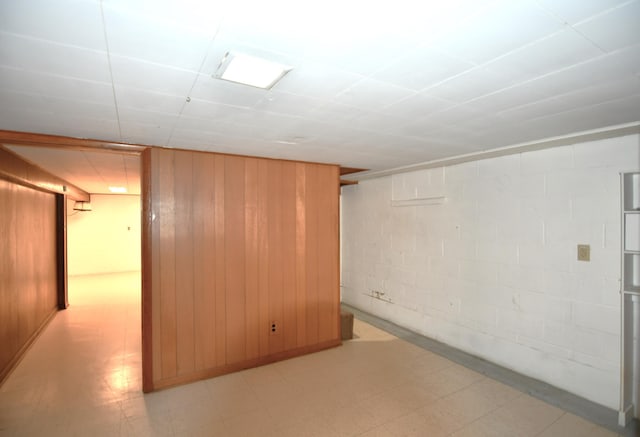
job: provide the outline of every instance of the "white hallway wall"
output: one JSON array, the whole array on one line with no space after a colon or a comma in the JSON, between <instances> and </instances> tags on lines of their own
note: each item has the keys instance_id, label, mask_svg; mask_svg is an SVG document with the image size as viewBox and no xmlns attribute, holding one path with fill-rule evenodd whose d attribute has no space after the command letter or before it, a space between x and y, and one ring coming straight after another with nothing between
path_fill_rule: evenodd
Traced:
<instances>
[{"instance_id":1,"label":"white hallway wall","mask_svg":"<svg viewBox=\"0 0 640 437\"><path fill-rule=\"evenodd\" d=\"M92 212L76 212L71 210L73 203L69 206L67 231L68 235L68 275L76 275L136 271L141 270L141 233L140 222L141 218L140 197L136 195L95 195L91 196Z\"/></svg>"},{"instance_id":2,"label":"white hallway wall","mask_svg":"<svg viewBox=\"0 0 640 437\"><path fill-rule=\"evenodd\" d=\"M620 239L619 172L640 169L640 136L634 135L412 172L363 181L358 185L344 187L342 193L342 291L343 301L402 326L517 371L562 388L613 409L619 409L620 290ZM446 201L439 205L391 207L391 198L396 200L446 195ZM577 261L577 244L591 244L591 262ZM389 303L369 296L378 290Z\"/></svg>"}]
</instances>

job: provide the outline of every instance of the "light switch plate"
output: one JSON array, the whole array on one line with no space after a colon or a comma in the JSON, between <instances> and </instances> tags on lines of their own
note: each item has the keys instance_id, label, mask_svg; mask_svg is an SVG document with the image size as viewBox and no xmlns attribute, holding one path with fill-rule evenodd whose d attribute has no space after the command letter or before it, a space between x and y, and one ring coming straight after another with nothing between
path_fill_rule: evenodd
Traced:
<instances>
[{"instance_id":1,"label":"light switch plate","mask_svg":"<svg viewBox=\"0 0 640 437\"><path fill-rule=\"evenodd\" d=\"M577 257L578 261L590 261L590 245L583 245L579 244L577 247Z\"/></svg>"}]
</instances>

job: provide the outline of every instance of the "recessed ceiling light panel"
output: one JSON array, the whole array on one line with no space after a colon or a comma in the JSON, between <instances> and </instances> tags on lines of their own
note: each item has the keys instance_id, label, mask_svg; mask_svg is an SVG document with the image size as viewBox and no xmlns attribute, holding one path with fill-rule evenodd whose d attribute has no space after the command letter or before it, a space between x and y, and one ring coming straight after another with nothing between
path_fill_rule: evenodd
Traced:
<instances>
[{"instance_id":1,"label":"recessed ceiling light panel","mask_svg":"<svg viewBox=\"0 0 640 437\"><path fill-rule=\"evenodd\" d=\"M126 187L114 186L109 186L108 188L111 193L116 193L120 194L128 192L127 191Z\"/></svg>"},{"instance_id":2,"label":"recessed ceiling light panel","mask_svg":"<svg viewBox=\"0 0 640 437\"><path fill-rule=\"evenodd\" d=\"M220 63L214 77L220 79L265 89L270 89L293 68L287 66L263 59L247 55L237 53L227 52Z\"/></svg>"}]
</instances>

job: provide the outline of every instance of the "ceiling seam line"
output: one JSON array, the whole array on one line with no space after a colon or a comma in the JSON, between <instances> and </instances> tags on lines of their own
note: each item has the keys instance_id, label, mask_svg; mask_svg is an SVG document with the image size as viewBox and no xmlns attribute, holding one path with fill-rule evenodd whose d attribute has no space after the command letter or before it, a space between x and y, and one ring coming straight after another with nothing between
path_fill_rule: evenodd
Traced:
<instances>
[{"instance_id":1,"label":"ceiling seam line","mask_svg":"<svg viewBox=\"0 0 640 437\"><path fill-rule=\"evenodd\" d=\"M605 52L598 56L564 67L558 69L541 75L524 80L520 82L516 82L498 90L483 94L461 102L457 102L452 106L439 111L434 112L433 114L437 114L443 112L468 104L468 103L480 100L486 97L498 94L504 91L512 89L522 85L530 83L553 75L565 71L569 70L574 67L583 65L614 53L615 52ZM424 118L428 119L431 115ZM570 94L569 92L562 95ZM519 105L523 107L527 105ZM591 88L590 86L584 88Z\"/></svg>"},{"instance_id":2,"label":"ceiling seam line","mask_svg":"<svg viewBox=\"0 0 640 437\"><path fill-rule=\"evenodd\" d=\"M104 177L104 176L88 157L86 151L81 151L83 157L96 174L99 175L100 178L105 186L109 185L108 184Z\"/></svg>"},{"instance_id":3,"label":"ceiling seam line","mask_svg":"<svg viewBox=\"0 0 640 437\"><path fill-rule=\"evenodd\" d=\"M107 33L106 24L104 13L103 1L101 0L100 3L100 9L103 32L107 54L107 59L109 68L109 72L111 80L111 85L116 116L120 141L126 142L123 137L122 132L121 123L115 86L112 67L110 50Z\"/></svg>"},{"instance_id":4,"label":"ceiling seam line","mask_svg":"<svg viewBox=\"0 0 640 437\"><path fill-rule=\"evenodd\" d=\"M202 73L202 70L209 56L210 51L213 44L217 37L223 22L225 18L222 18L219 23L216 30L213 35L208 45L206 50L205 55L202 60L198 69L198 72L189 90L187 95L184 100L176 119L172 126L168 137L165 146L169 147L168 146L172 139L175 131L176 126L181 117L185 107L191 100L191 95L199 78Z\"/></svg>"}]
</instances>

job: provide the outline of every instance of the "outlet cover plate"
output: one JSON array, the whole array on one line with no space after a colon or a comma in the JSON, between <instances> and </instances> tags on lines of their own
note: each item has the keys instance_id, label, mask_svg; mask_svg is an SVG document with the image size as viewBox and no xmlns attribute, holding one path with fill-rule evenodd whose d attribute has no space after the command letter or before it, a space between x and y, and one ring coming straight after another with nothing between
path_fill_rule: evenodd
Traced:
<instances>
[{"instance_id":1,"label":"outlet cover plate","mask_svg":"<svg viewBox=\"0 0 640 437\"><path fill-rule=\"evenodd\" d=\"M578 261L590 261L590 245L585 245L579 244L577 247L577 257Z\"/></svg>"}]
</instances>

